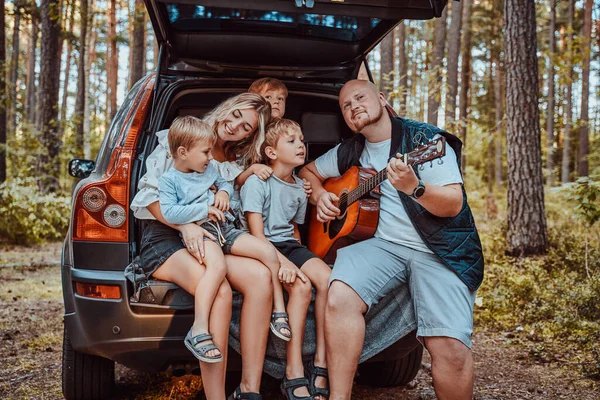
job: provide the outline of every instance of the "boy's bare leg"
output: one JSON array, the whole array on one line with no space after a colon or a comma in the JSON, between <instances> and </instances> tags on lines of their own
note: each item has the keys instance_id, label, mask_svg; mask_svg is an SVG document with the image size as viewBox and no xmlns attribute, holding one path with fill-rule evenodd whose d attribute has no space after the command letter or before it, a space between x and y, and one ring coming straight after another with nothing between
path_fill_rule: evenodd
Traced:
<instances>
[{"instance_id":1,"label":"boy's bare leg","mask_svg":"<svg viewBox=\"0 0 600 400\"><path fill-rule=\"evenodd\" d=\"M331 268L323 261L317 258L313 258L304 263L301 269L310 280L312 284L316 289L315 308L316 338L316 350L314 362L315 366L327 368L326 353L325 328L325 313L327 302L328 283L331 272ZM326 378L318 376L315 381L315 386L323 388L328 387L328 383Z\"/></svg>"},{"instance_id":2,"label":"boy's bare leg","mask_svg":"<svg viewBox=\"0 0 600 400\"><path fill-rule=\"evenodd\" d=\"M304 282L298 277L292 285L283 284L289 295L289 299L287 307L290 327L294 333L286 348L286 375L288 379L300 378L304 377L304 369L302 359L302 346L303 342L307 311L311 301L312 287L310 282ZM301 387L294 390L295 395L301 397L309 396L308 387Z\"/></svg>"},{"instance_id":3,"label":"boy's bare leg","mask_svg":"<svg viewBox=\"0 0 600 400\"><path fill-rule=\"evenodd\" d=\"M232 254L253 258L260 261L268 267L271 272L273 287L273 301L274 305L273 312L286 312L283 294L283 290L280 282L278 276L280 265L276 250L272 245L249 234L238 236L232 247ZM289 331L282 329L282 333L290 335Z\"/></svg>"},{"instance_id":4,"label":"boy's bare leg","mask_svg":"<svg viewBox=\"0 0 600 400\"><path fill-rule=\"evenodd\" d=\"M209 326L213 335L213 342L222 352L224 358L221 363L212 364L200 362L201 373L204 378L204 388L207 399L221 399L225 397L225 391L224 386L227 361L227 351L229 328L231 318L232 300L231 289L226 281L221 282L212 306L212 311L209 322ZM191 294L194 294L198 284L204 276L206 271L205 266L200 264L185 248L174 253L153 275L155 278L175 283Z\"/></svg>"},{"instance_id":5,"label":"boy's bare leg","mask_svg":"<svg viewBox=\"0 0 600 400\"><path fill-rule=\"evenodd\" d=\"M242 376L240 386L242 392L259 392L269 330L269 324L273 299L272 283L270 272L263 264L254 259L232 255L226 255L227 269L227 278L233 288L240 292L243 297L240 325L240 338L242 365Z\"/></svg>"},{"instance_id":6,"label":"boy's bare leg","mask_svg":"<svg viewBox=\"0 0 600 400\"><path fill-rule=\"evenodd\" d=\"M364 314L367 310L367 306L353 289L341 281L336 280L331 283L328 294L325 318L325 333L327 348L327 356L330 391L330 400L347 400L351 398L353 382L361 352L364 344L365 328Z\"/></svg>"}]
</instances>

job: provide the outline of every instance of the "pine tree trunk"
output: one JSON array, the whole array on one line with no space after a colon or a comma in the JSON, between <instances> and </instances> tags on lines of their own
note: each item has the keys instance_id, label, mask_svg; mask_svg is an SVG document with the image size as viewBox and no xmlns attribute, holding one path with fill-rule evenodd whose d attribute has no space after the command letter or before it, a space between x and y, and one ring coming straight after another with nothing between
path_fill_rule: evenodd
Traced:
<instances>
[{"instance_id":1,"label":"pine tree trunk","mask_svg":"<svg viewBox=\"0 0 600 400\"><path fill-rule=\"evenodd\" d=\"M96 57L95 47L97 31L94 21L95 13L93 12L94 8L94 0L90 0L89 10L88 9L89 18L88 22L90 30L89 41L86 46L86 50L85 57L86 61L85 66L85 95L83 125L83 138L84 142L83 147L84 159L92 159L91 152L90 134L91 122L91 104L95 100L90 94L90 79L93 63Z\"/></svg>"},{"instance_id":2,"label":"pine tree trunk","mask_svg":"<svg viewBox=\"0 0 600 400\"><path fill-rule=\"evenodd\" d=\"M145 60L144 56L145 52L145 10L143 0L135 0L134 18L131 51L132 56L129 87L131 88L136 82L144 76L144 68Z\"/></svg>"},{"instance_id":3,"label":"pine tree trunk","mask_svg":"<svg viewBox=\"0 0 600 400\"><path fill-rule=\"evenodd\" d=\"M61 136L57 125L58 115L58 101L59 91L60 61L56 56L59 50L60 42L60 16L57 0L41 0L41 16L42 32L41 55L40 90L40 140L43 150L38 158L37 169L39 191L44 194L59 191L59 177L60 161L59 156L61 148Z\"/></svg>"},{"instance_id":4,"label":"pine tree trunk","mask_svg":"<svg viewBox=\"0 0 600 400\"><path fill-rule=\"evenodd\" d=\"M464 12L463 19L463 31L464 39L462 45L461 68L461 89L459 99L459 118L460 122L459 131L460 137L463 143L463 148L465 148L467 143L467 127L468 117L469 91L471 83L471 54L472 48L471 38L472 34L471 19L472 0L464 0L463 11ZM466 167L466 153L463 149L461 164L463 175Z\"/></svg>"},{"instance_id":5,"label":"pine tree trunk","mask_svg":"<svg viewBox=\"0 0 600 400\"><path fill-rule=\"evenodd\" d=\"M508 181L507 240L509 254L524 256L545 253L548 246L543 189L538 96L538 73L535 0L506 0L504 5L506 86Z\"/></svg>"},{"instance_id":6,"label":"pine tree trunk","mask_svg":"<svg viewBox=\"0 0 600 400\"><path fill-rule=\"evenodd\" d=\"M382 41L380 46L381 56L380 69L381 67L380 79L379 83L380 91L384 93L389 102L389 95L394 91L394 79L393 75L394 67L394 32L390 31Z\"/></svg>"},{"instance_id":7,"label":"pine tree trunk","mask_svg":"<svg viewBox=\"0 0 600 400\"><path fill-rule=\"evenodd\" d=\"M579 153L578 176L589 176L589 164L588 160L589 150L589 91L590 69L591 42L592 26L592 9L594 4L594 0L587 0L585 6L584 22L582 35L584 41L582 47L583 58L582 75L581 114L581 119L579 135Z\"/></svg>"},{"instance_id":8,"label":"pine tree trunk","mask_svg":"<svg viewBox=\"0 0 600 400\"><path fill-rule=\"evenodd\" d=\"M78 64L77 93L73 118L74 122L75 156L81 158L84 154L84 133L83 122L86 98L87 96L85 70L86 70L87 36L88 10L88 0L81 0L80 15L80 25L79 52L80 55Z\"/></svg>"},{"instance_id":9,"label":"pine tree trunk","mask_svg":"<svg viewBox=\"0 0 600 400\"><path fill-rule=\"evenodd\" d=\"M397 29L398 41L399 73L399 105L398 109L399 115L403 117L406 116L408 87L408 65L406 53L406 31L405 22L402 20Z\"/></svg>"},{"instance_id":10,"label":"pine tree trunk","mask_svg":"<svg viewBox=\"0 0 600 400\"><path fill-rule=\"evenodd\" d=\"M60 120L64 127L66 126L65 124L67 107L68 91L69 84L70 80L71 70L72 44L72 40L67 40L66 53L66 58L64 78L63 85L62 98L60 110ZM72 32L73 30L76 4L75 0L71 0L68 21L65 21L65 32Z\"/></svg>"},{"instance_id":11,"label":"pine tree trunk","mask_svg":"<svg viewBox=\"0 0 600 400\"><path fill-rule=\"evenodd\" d=\"M6 164L6 150L7 138L6 134L7 128L7 110L5 102L0 102L0 183L5 182L7 177ZM4 5L0 8L0 71L5 71L6 69L6 23L5 8ZM6 93L6 74L3 72L0 75L0 93Z\"/></svg>"},{"instance_id":12,"label":"pine tree trunk","mask_svg":"<svg viewBox=\"0 0 600 400\"><path fill-rule=\"evenodd\" d=\"M108 106L107 109L108 116L107 121L109 125L117 111L117 94L118 72L118 58L117 49L116 26L116 0L110 0L109 13L108 17L109 21L108 46L107 63Z\"/></svg>"},{"instance_id":13,"label":"pine tree trunk","mask_svg":"<svg viewBox=\"0 0 600 400\"><path fill-rule=\"evenodd\" d=\"M504 120L503 115L502 88L502 71L499 58L500 56L498 49L496 52L495 58L494 79L495 127L495 183L497 188L501 188L503 184L502 164L503 146L503 140L504 136L503 131Z\"/></svg>"},{"instance_id":14,"label":"pine tree trunk","mask_svg":"<svg viewBox=\"0 0 600 400\"><path fill-rule=\"evenodd\" d=\"M447 131L454 131L455 129L457 96L458 92L458 65L460 50L461 35L463 6L462 2L452 2L451 7L451 20L448 38L448 44L447 67L448 75L446 100L445 127Z\"/></svg>"},{"instance_id":15,"label":"pine tree trunk","mask_svg":"<svg viewBox=\"0 0 600 400\"><path fill-rule=\"evenodd\" d=\"M487 121L488 131L490 134L488 137L488 144L486 161L487 167L487 187L489 195L493 194L494 182L496 176L495 171L495 153L496 133L494 107L496 91L495 85L494 68L496 54L491 43L493 37L495 37L493 29L486 46L490 50L489 59L488 83L487 104L486 109L488 110Z\"/></svg>"},{"instance_id":16,"label":"pine tree trunk","mask_svg":"<svg viewBox=\"0 0 600 400\"><path fill-rule=\"evenodd\" d=\"M566 109L565 124L563 142L563 152L561 174L561 182L566 183L570 181L571 143L572 106L572 92L573 60L573 30L574 8L574 0L569 0L568 12L567 53L567 64L566 87Z\"/></svg>"},{"instance_id":17,"label":"pine tree trunk","mask_svg":"<svg viewBox=\"0 0 600 400\"><path fill-rule=\"evenodd\" d=\"M440 105L442 84L443 61L445 49L446 37L447 6L445 7L440 18L435 21L434 48L429 76L430 75L428 95L428 106L427 123L434 125L438 125L438 114Z\"/></svg>"},{"instance_id":18,"label":"pine tree trunk","mask_svg":"<svg viewBox=\"0 0 600 400\"><path fill-rule=\"evenodd\" d=\"M554 68L555 58L556 38L555 40L556 20L556 0L548 0L550 8L549 35L548 77L547 82L548 90L547 121L547 141L546 145L547 153L547 160L546 164L547 176L547 181L548 185L552 186L555 180L554 167L555 163L554 138L554 123L555 101L555 72Z\"/></svg>"},{"instance_id":19,"label":"pine tree trunk","mask_svg":"<svg viewBox=\"0 0 600 400\"><path fill-rule=\"evenodd\" d=\"M36 85L36 76L35 69L37 61L37 44L39 33L38 10L36 7L31 14L31 34L29 39L28 50L27 79L25 113L25 117L29 123L34 124L36 120L35 113L36 115L36 96L37 92Z\"/></svg>"},{"instance_id":20,"label":"pine tree trunk","mask_svg":"<svg viewBox=\"0 0 600 400\"><path fill-rule=\"evenodd\" d=\"M22 9L21 10L22 5L20 0L16 0L14 6L14 21L12 41L11 61L9 69L10 73L9 88L9 109L8 132L14 135L16 131L17 103L17 84L19 64L20 40L20 25Z\"/></svg>"}]
</instances>

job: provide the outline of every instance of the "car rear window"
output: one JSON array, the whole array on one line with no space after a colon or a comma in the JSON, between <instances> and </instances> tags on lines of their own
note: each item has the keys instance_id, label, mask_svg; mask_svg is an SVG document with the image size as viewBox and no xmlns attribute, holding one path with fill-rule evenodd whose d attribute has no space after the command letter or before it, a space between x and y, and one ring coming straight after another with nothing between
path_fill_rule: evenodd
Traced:
<instances>
[{"instance_id":1,"label":"car rear window","mask_svg":"<svg viewBox=\"0 0 600 400\"><path fill-rule=\"evenodd\" d=\"M181 31L200 32L220 32L224 31L247 32L268 32L312 37L350 42L359 41L371 33L382 20L375 18L366 18L293 12L285 12L252 10L237 8L209 7L194 5L165 3L171 28Z\"/></svg>"}]
</instances>

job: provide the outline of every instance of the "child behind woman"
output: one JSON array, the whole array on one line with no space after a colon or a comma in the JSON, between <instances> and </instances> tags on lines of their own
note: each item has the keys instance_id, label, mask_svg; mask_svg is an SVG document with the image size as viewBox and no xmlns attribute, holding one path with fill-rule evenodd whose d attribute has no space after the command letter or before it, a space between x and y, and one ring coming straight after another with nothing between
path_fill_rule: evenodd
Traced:
<instances>
[{"instance_id":1,"label":"child behind woman","mask_svg":"<svg viewBox=\"0 0 600 400\"><path fill-rule=\"evenodd\" d=\"M303 181L294 175L293 169L305 163L305 147L303 143L303 136L299 125L291 120L277 119L268 126L263 151L263 159L268 161L274 172L266 182L255 176L250 176L241 190L242 210L245 214L251 234L272 245L297 267L295 271L287 272L287 276L273 276L275 286L281 288L277 279L296 285L303 285L294 277L307 277L317 291L315 303L316 335L316 352L309 381L305 378L302 361L302 348L304 325L311 292L305 292L309 301L293 302L291 290L288 306L291 327L295 333L287 348L287 359L286 372L282 385L282 390L288 399L307 398L305 387L310 390L310 395L325 398L329 395L326 386L327 373L326 366L324 328L324 319L328 282L331 271L329 266L301 244L297 224L304 222L307 204L307 199L303 185ZM296 310L291 305L292 303L304 305Z\"/></svg>"},{"instance_id":2,"label":"child behind woman","mask_svg":"<svg viewBox=\"0 0 600 400\"><path fill-rule=\"evenodd\" d=\"M174 162L174 167L161 176L158 189L161 212L168 223L174 224L199 223L217 239L218 244L205 237L204 261L207 271L199 282L195 292L195 322L185 338L185 344L200 361L211 363L222 361L222 353L212 342L208 324L210 310L218 289L225 277L226 269L223 253L255 258L270 268L279 268L279 263L276 251L259 240L235 228L224 213L229 211L229 197L233 190L233 186L220 176L213 162L212 152L216 136L211 126L194 117L189 116L175 119L168 133L169 146ZM214 184L219 191L214 195L209 188Z\"/></svg>"}]
</instances>

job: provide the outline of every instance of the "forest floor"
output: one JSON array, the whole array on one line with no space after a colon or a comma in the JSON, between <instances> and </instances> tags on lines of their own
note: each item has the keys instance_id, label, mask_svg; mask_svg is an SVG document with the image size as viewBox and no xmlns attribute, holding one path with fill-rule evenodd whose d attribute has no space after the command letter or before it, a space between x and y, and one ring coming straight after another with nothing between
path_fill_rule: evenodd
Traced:
<instances>
[{"instance_id":1,"label":"forest floor","mask_svg":"<svg viewBox=\"0 0 600 400\"><path fill-rule=\"evenodd\" d=\"M61 399L61 366L63 319L63 305L60 272L60 243L28 248L0 245L0 361L0 399ZM497 332L478 325L476 317L473 350L475 365L475 399L598 399L600 395L598 382L584 378L573 364L558 357L538 357L525 342L519 339L519 332ZM191 375L178 378L164 374L142 374L117 365L116 372L116 399L202 399L201 378ZM355 385L353 399L434 399L429 356L425 355L418 376L407 388L375 388ZM263 395L265 399L283 399L274 380L264 379Z\"/></svg>"}]
</instances>

